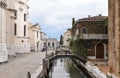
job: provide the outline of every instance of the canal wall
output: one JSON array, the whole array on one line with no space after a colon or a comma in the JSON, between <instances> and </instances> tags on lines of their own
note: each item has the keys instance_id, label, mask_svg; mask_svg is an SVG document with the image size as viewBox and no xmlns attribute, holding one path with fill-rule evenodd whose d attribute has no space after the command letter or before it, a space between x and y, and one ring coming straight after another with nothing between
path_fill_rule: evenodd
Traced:
<instances>
[{"instance_id":1,"label":"canal wall","mask_svg":"<svg viewBox=\"0 0 120 78\"><path fill-rule=\"evenodd\" d=\"M73 59L72 60L79 70L80 68L84 74L89 78L97 78L92 74L85 68L85 64L82 63Z\"/></svg>"},{"instance_id":2,"label":"canal wall","mask_svg":"<svg viewBox=\"0 0 120 78\"><path fill-rule=\"evenodd\" d=\"M41 78L42 75L43 77L44 69L44 64L43 63L45 62L43 62L45 58L41 58L43 59L40 63L40 65L33 74L30 74L30 77L28 75L28 78L37 78ZM48 49L48 53L47 56L50 57L53 53L53 51L49 50ZM40 58L40 60L41 60L41 59Z\"/></svg>"},{"instance_id":3,"label":"canal wall","mask_svg":"<svg viewBox=\"0 0 120 78\"><path fill-rule=\"evenodd\" d=\"M99 70L100 69L95 66L91 66L90 64L86 63L85 68L97 78L107 78L105 74Z\"/></svg>"},{"instance_id":4,"label":"canal wall","mask_svg":"<svg viewBox=\"0 0 120 78\"><path fill-rule=\"evenodd\" d=\"M97 78L119 78L115 76L114 75L109 73L108 74L104 74L102 71L101 72L99 68L95 66L90 64L91 63L86 63L85 68L92 74Z\"/></svg>"}]
</instances>

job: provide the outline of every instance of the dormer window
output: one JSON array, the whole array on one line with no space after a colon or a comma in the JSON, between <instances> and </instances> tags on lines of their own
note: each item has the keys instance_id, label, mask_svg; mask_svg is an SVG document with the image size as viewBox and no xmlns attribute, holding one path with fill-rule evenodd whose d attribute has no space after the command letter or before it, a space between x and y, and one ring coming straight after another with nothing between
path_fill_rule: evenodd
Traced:
<instances>
[{"instance_id":1,"label":"dormer window","mask_svg":"<svg viewBox=\"0 0 120 78\"><path fill-rule=\"evenodd\" d=\"M88 29L85 27L84 26L81 30L82 35L83 34L87 34L88 33Z\"/></svg>"}]
</instances>

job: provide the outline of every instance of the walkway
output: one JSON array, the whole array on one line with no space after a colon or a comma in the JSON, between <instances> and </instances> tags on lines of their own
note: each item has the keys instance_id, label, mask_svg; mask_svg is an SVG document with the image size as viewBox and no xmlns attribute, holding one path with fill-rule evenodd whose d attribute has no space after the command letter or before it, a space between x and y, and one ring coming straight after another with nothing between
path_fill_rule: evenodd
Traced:
<instances>
[{"instance_id":1,"label":"walkway","mask_svg":"<svg viewBox=\"0 0 120 78\"><path fill-rule=\"evenodd\" d=\"M2 64L0 66L0 78L27 78L27 74L28 70L32 75L36 69L42 64L42 60L45 56L45 52L29 52L31 53L21 54L17 54L17 57L15 58L10 58L8 61L8 63Z\"/></svg>"}]
</instances>

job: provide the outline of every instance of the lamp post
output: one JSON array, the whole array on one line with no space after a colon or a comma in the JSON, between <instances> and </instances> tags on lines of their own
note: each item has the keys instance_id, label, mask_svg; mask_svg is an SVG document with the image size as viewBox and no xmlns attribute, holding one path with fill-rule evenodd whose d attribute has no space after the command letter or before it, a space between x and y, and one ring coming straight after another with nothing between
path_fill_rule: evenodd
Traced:
<instances>
[{"instance_id":1,"label":"lamp post","mask_svg":"<svg viewBox=\"0 0 120 78\"><path fill-rule=\"evenodd\" d=\"M47 57L47 38L46 40L46 59Z\"/></svg>"}]
</instances>

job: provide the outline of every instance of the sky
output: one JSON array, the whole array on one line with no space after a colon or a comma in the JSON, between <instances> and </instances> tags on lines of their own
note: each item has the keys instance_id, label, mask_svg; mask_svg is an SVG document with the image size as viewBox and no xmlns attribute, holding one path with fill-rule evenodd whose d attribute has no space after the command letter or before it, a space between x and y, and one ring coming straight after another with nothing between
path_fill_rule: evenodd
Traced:
<instances>
[{"instance_id":1,"label":"sky","mask_svg":"<svg viewBox=\"0 0 120 78\"><path fill-rule=\"evenodd\" d=\"M82 19L80 18L88 17L88 15L95 16L99 14L103 14L101 15L106 16L108 15L108 0L29 0L29 21L33 23L33 24L38 23L39 23L40 27L41 27L42 31L46 33L48 37L53 38L57 38L59 40L61 34L63 35L65 31L69 28L71 28L72 24L72 18L75 18L75 20Z\"/></svg>"}]
</instances>

